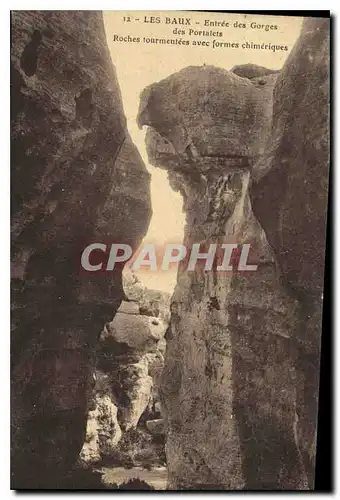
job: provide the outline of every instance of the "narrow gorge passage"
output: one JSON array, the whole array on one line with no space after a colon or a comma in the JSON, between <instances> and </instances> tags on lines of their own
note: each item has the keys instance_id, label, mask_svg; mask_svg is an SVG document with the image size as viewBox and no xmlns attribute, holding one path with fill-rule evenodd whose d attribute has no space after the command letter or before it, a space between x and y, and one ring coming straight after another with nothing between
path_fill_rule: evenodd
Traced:
<instances>
[{"instance_id":1,"label":"narrow gorge passage","mask_svg":"<svg viewBox=\"0 0 340 500\"><path fill-rule=\"evenodd\" d=\"M11 326L11 484L16 489L130 489L211 490L313 490L314 478L329 152L329 19L308 18L292 24L289 56L277 56L278 64L266 68L259 55L244 52L240 62L236 52L228 58L194 49L192 60L179 51L173 64L169 55L174 46L139 48L141 57L131 56L136 47L114 45L114 14L91 11L17 11L12 13L11 80L12 179ZM250 272L207 270L201 264L189 271L183 260L176 271L142 269L135 273L121 261L111 272L86 273L80 266L83 249L92 242L125 243L135 252L145 243L154 243L162 250L167 243L183 244L188 251L197 243L205 251L214 244L250 245L249 263L257 268Z\"/></svg>"}]
</instances>

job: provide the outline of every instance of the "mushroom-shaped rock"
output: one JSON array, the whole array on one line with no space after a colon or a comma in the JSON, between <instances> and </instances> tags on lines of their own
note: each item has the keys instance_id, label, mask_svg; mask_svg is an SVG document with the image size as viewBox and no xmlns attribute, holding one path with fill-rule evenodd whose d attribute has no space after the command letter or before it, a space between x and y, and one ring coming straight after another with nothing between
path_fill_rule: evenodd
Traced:
<instances>
[{"instance_id":1,"label":"mushroom-shaped rock","mask_svg":"<svg viewBox=\"0 0 340 500\"><path fill-rule=\"evenodd\" d=\"M210 169L217 156L235 161L236 165L251 162L264 152L264 148L271 125L272 108L271 103L273 85L257 86L249 80L238 76L226 70L212 66L190 66L149 87L142 92L138 120L140 126L146 125L152 128L147 141L148 153L152 161L161 166L161 158L164 156L174 160L175 164L173 168L184 169L199 169L203 158L203 171L208 161Z\"/></svg>"},{"instance_id":2,"label":"mushroom-shaped rock","mask_svg":"<svg viewBox=\"0 0 340 500\"><path fill-rule=\"evenodd\" d=\"M296 354L292 334L297 321L295 300L283 289L278 268L263 229L253 214L249 191L253 166L264 150L271 127L272 109L272 94L276 74L261 76L249 80L222 69L207 66L187 68L144 90L138 122L149 127L146 137L149 159L154 165L168 170L171 185L182 193L187 220L184 242L188 249L195 243L200 243L205 250L210 243L249 244L253 251L250 262L259 266L254 273L222 273L214 268L205 273L200 265L189 273L184 264L179 266L177 285L172 299L170 324L166 335L167 347L161 381L160 394L167 431L168 489L188 489L214 485L214 489L302 489L306 487L306 477L296 439L296 390L294 358Z\"/></svg>"}]
</instances>

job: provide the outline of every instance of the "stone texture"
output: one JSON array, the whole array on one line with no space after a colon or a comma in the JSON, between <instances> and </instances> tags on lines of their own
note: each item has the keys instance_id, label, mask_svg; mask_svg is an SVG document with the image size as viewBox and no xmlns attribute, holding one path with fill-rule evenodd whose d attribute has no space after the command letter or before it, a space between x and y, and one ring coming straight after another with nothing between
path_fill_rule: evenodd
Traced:
<instances>
[{"instance_id":1,"label":"stone texture","mask_svg":"<svg viewBox=\"0 0 340 500\"><path fill-rule=\"evenodd\" d=\"M201 171L209 171L215 166L220 169L219 157L227 157L236 164L251 161L263 153L266 139L270 130L272 110L269 104L271 100L272 86L268 85L259 88L250 81L225 70L209 66L196 67L190 66L163 80L156 85L152 85L142 92L138 121L139 125L150 125L149 133L155 134L155 139L160 141L159 145L150 148L151 159L155 165L165 154L169 163L169 168L180 168L184 171L190 171L194 162ZM201 158L210 157L209 165L204 163L199 167ZM153 157L154 152L158 157Z\"/></svg>"},{"instance_id":2,"label":"stone texture","mask_svg":"<svg viewBox=\"0 0 340 500\"><path fill-rule=\"evenodd\" d=\"M298 47L312 46L311 62L324 59L322 37L312 24L308 34L303 33L281 73L257 76L250 80L220 69L208 66L187 68L147 88L142 94L139 117L140 126L147 125L146 142L150 163L167 170L171 185L183 195L186 220L184 243L189 249L193 243L201 243L201 250L211 243L247 243L251 245L249 264L258 264L257 272L247 273L206 271L200 266L188 273L185 263L179 267L177 286L171 301L171 322L166 334L167 347L161 387L162 405L167 427L168 489L204 489L306 489L311 486L301 438L301 398L300 350L296 338L301 329L301 304L298 296L287 285L282 269L285 256L278 253L273 228L287 205L279 206L281 213L269 210L271 200L283 192L291 201L306 187L298 173L300 165L292 160L291 166L300 182L297 192L286 192L279 175L270 186L264 181L261 199L255 185L250 198L251 177L257 178L271 168L278 172L280 164L266 166L271 162L261 159L270 154L273 96L282 104L274 109L274 135L279 122L290 137L291 155L304 155L304 139L289 130L289 124L310 121L304 110L311 104L302 100L300 115L294 114L286 124L280 114L292 97L298 103L302 88L314 89L314 80L305 78L303 65L296 59ZM304 222L302 207L289 213L302 232ZM290 97L280 96L286 77L292 82ZM329 77L325 69L316 77L318 69L310 62L311 79ZM314 391L316 386L315 377L309 379ZM320 105L327 111L327 104L321 98ZM323 242L324 234L318 234L318 242ZM251 207L256 206L256 218ZM277 150L278 158L284 152ZM312 286L317 291L317 281Z\"/></svg>"},{"instance_id":3,"label":"stone texture","mask_svg":"<svg viewBox=\"0 0 340 500\"><path fill-rule=\"evenodd\" d=\"M295 335L298 349L297 367L298 415L297 434L309 480L309 487L313 487L314 477L320 347L322 316L322 296L324 280L324 268L329 164L329 19L308 18L304 21L300 37L290 55L277 81L274 94L273 119L273 129L266 152L255 167L252 194L254 211L266 231L267 236L277 256L286 288L298 300L298 324ZM278 185L282 186L280 190L274 188Z\"/></svg>"},{"instance_id":4,"label":"stone texture","mask_svg":"<svg viewBox=\"0 0 340 500\"><path fill-rule=\"evenodd\" d=\"M138 306L140 315L152 316L161 320L165 323L169 323L169 312L171 295L169 293L148 288L144 286L133 272L127 266L123 273L123 285L125 296L128 301L130 308ZM127 301L121 303L123 307L127 306ZM125 312L120 309L119 312Z\"/></svg>"},{"instance_id":5,"label":"stone texture","mask_svg":"<svg viewBox=\"0 0 340 500\"><path fill-rule=\"evenodd\" d=\"M137 352L143 352L152 351L156 346L159 340L164 336L165 326L163 322L157 318L150 316L137 315L133 314L128 314L117 312L113 321L108 324L107 325L101 337L103 341L110 337L114 342L127 344L125 345Z\"/></svg>"},{"instance_id":6,"label":"stone texture","mask_svg":"<svg viewBox=\"0 0 340 500\"><path fill-rule=\"evenodd\" d=\"M134 274L124 269L123 281L126 300L122 302L113 321L105 326L100 336L96 354L96 379L93 397L113 402L117 410L117 424L122 432L113 434L114 445L107 432L107 425L102 423L100 412L89 411L86 440L80 457L82 462L87 466L96 460L109 459L116 464L130 465L143 463L141 457L145 451L146 462L154 462L161 452L161 442L154 447L143 422L148 418L155 418L160 415L155 406L159 401L159 383L164 364L164 335L168 325L170 294L148 289L141 284ZM100 429L101 441L94 435L93 427ZM103 386L103 374L106 382Z\"/></svg>"},{"instance_id":7,"label":"stone texture","mask_svg":"<svg viewBox=\"0 0 340 500\"><path fill-rule=\"evenodd\" d=\"M301 36L292 51L277 81L275 88L273 110L273 130L266 152L255 167L252 195L254 209L268 236L269 241L277 251L277 257L286 279L292 286L304 289L314 289L320 294L323 288L323 277L326 223L329 147L329 19L307 19L303 25ZM273 189L278 182L283 186L280 191Z\"/></svg>"},{"instance_id":8,"label":"stone texture","mask_svg":"<svg viewBox=\"0 0 340 500\"><path fill-rule=\"evenodd\" d=\"M144 294L145 288L135 274L127 267L125 267L123 275L123 285L125 297L128 301L137 302L143 298Z\"/></svg>"},{"instance_id":9,"label":"stone texture","mask_svg":"<svg viewBox=\"0 0 340 500\"><path fill-rule=\"evenodd\" d=\"M145 353L145 358L148 363L148 372L151 377L153 381L153 392L152 390L153 397L153 401L154 405L158 403L159 397L159 391L160 383L164 365L164 354L161 350L161 346L157 346L157 352Z\"/></svg>"},{"instance_id":10,"label":"stone texture","mask_svg":"<svg viewBox=\"0 0 340 500\"><path fill-rule=\"evenodd\" d=\"M136 302L134 302L122 301L119 308L117 312L119 313L130 314L138 315L139 313L139 304Z\"/></svg>"},{"instance_id":11,"label":"stone texture","mask_svg":"<svg viewBox=\"0 0 340 500\"><path fill-rule=\"evenodd\" d=\"M85 441L80 454L80 461L86 465L93 464L111 456L118 443L122 436L122 431L119 425L117 417L117 407L109 385L107 376L98 371L96 374L96 389L94 392L94 397L89 406L90 410L88 416Z\"/></svg>"},{"instance_id":12,"label":"stone texture","mask_svg":"<svg viewBox=\"0 0 340 500\"><path fill-rule=\"evenodd\" d=\"M150 400L152 387L153 384L152 379L148 374L148 364L146 359L142 359L139 363L127 365L120 370L123 385L122 389L124 396L124 403L119 407L120 413L119 418L123 429L127 431L132 428L136 428L141 417L147 407Z\"/></svg>"},{"instance_id":13,"label":"stone texture","mask_svg":"<svg viewBox=\"0 0 340 500\"><path fill-rule=\"evenodd\" d=\"M101 12L65 11L17 11L12 13L11 81L12 155L12 323L11 351L12 373L12 487L62 487L64 475L73 465L83 444L86 421L89 372L92 351L103 325L112 319L123 297L120 268L109 274L83 273L80 267L80 254L86 245L94 241L123 241L137 248L146 231L151 213L148 174L138 152L128 136L118 84L106 42Z\"/></svg>"}]
</instances>

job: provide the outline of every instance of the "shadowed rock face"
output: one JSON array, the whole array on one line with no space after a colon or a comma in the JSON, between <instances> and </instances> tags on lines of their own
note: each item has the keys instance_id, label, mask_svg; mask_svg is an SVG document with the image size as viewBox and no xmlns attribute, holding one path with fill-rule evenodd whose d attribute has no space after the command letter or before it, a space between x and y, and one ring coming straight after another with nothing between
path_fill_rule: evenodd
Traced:
<instances>
[{"instance_id":1,"label":"shadowed rock face","mask_svg":"<svg viewBox=\"0 0 340 500\"><path fill-rule=\"evenodd\" d=\"M93 242L125 242L137 248L146 231L150 216L149 176L138 152L127 133L119 88L107 47L101 13L74 11L62 12L22 11L12 13L12 49L11 53L12 95L12 351L12 447L13 487L62 487L65 473L74 463L83 444L87 410L88 375L92 351L104 324L112 319L122 299L121 269L101 275L82 272L80 268L80 255L85 246Z\"/></svg>"},{"instance_id":2,"label":"shadowed rock face","mask_svg":"<svg viewBox=\"0 0 340 500\"><path fill-rule=\"evenodd\" d=\"M250 243L252 251L248 263L258 265L257 272L204 272L203 265L188 273L184 264L179 270L178 281L171 303L171 323L166 335L167 347L162 385L163 406L167 414L167 457L170 489L194 489L203 485L213 489L306 489L312 486L310 474L315 455L300 438L314 435L300 397L307 397L306 374L307 358L301 363L299 336L302 318L300 297L289 287L282 271L286 257L275 243L281 212L288 209L304 235L302 210L293 209L295 179L299 178L305 167L292 161L291 191L281 184L280 163L264 162L269 173L251 193L258 220L253 212L250 194L251 178L264 175L263 158L270 154L273 93L276 77L273 134L274 138L279 124L288 132L293 123L308 120L303 114L309 105L305 100L297 115L293 107L287 106L294 115L285 124L286 89L298 103L307 86L313 103L311 80L306 80L299 53L311 44L314 60L321 62L325 56L320 34L315 25L307 23L298 42L281 74L246 79L213 67L187 68L146 89L142 96L138 123L148 126L146 141L150 161L156 166L168 169L171 186L182 193L187 217L184 244L201 243L201 252L208 243ZM298 154L304 160L304 136L289 132L292 157ZM307 374L314 392L317 386L318 363L314 363ZM296 181L297 196L309 188ZM310 64L310 76L315 79L319 68ZM325 205L315 208L320 217L324 217ZM320 113L327 111L325 100L320 100ZM266 199L279 201L275 211ZM266 185L273 170L279 176ZM309 325L307 336L316 336ZM324 234L318 234L318 241L323 244ZM283 152L277 147L277 162ZM279 205L285 197L287 205ZM317 290L318 284L313 282L313 290ZM329 74L323 69L324 79Z\"/></svg>"},{"instance_id":3,"label":"shadowed rock face","mask_svg":"<svg viewBox=\"0 0 340 500\"><path fill-rule=\"evenodd\" d=\"M251 194L254 211L266 231L267 236L276 253L286 288L299 302L299 322L295 333L298 347L297 370L298 425L297 432L311 488L314 480L320 345L324 269L329 158L329 19L311 19L304 20L301 34L280 75L275 86L273 112L273 130L265 153L254 169L254 181Z\"/></svg>"},{"instance_id":4,"label":"shadowed rock face","mask_svg":"<svg viewBox=\"0 0 340 500\"><path fill-rule=\"evenodd\" d=\"M272 245L276 248L279 261L286 279L292 286L304 289L313 289L320 294L323 288L323 279L327 201L329 149L329 19L307 19L303 25L301 35L291 53L277 81L274 92L273 115L273 130L265 153L255 167L254 182L252 193L254 209L264 228ZM272 189L278 183L282 185L282 190Z\"/></svg>"},{"instance_id":5,"label":"shadowed rock face","mask_svg":"<svg viewBox=\"0 0 340 500\"><path fill-rule=\"evenodd\" d=\"M198 242L203 246L212 243L249 243L252 249L251 263L260 265L256 273L204 272L203 266L198 266L194 272L187 272L184 265L180 270L171 308L171 323L166 336L167 348L162 387L163 405L167 414L167 452L169 489L187 489L213 485L217 489L267 488L278 487L304 487L302 464L294 436L296 406L291 338L295 304L281 287L275 261L263 230L253 214L249 196L249 184L252 167L267 140L271 124L271 101L273 82L267 88L215 67L195 68L195 86L192 81L192 67L175 75L178 95L172 92L171 77L145 91L150 100L150 113L147 102L142 104L140 119L148 124L147 145L150 159L155 165L168 168L171 185L182 192L187 216L184 243L189 247ZM169 100L185 94L190 87L190 100L185 104L192 107L191 116L200 116L200 122L212 125L198 130L188 119L186 127L198 154L189 156L170 141L178 120L182 124L190 113L185 110L183 120L176 106L171 132L165 136L163 116L155 107L154 93L164 109L169 109ZM250 137L247 132L254 127L257 122L256 138ZM205 81L205 94L201 88L201 81ZM212 143L217 148L213 151L208 151ZM217 113L221 124L215 123ZM295 473L289 473L292 465Z\"/></svg>"}]
</instances>

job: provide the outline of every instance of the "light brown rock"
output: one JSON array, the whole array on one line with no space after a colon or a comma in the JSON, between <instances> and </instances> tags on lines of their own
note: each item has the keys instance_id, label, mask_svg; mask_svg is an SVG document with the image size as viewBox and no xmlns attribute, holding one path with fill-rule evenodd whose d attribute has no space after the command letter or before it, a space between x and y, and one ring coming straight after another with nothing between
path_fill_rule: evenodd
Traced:
<instances>
[{"instance_id":1,"label":"light brown rock","mask_svg":"<svg viewBox=\"0 0 340 500\"><path fill-rule=\"evenodd\" d=\"M138 352L144 352L151 351L154 347L155 349L158 342L165 334L165 325L160 319L149 316L134 315L117 312L113 321L108 324L101 337L102 341L109 337L111 337L116 342L125 344L135 351Z\"/></svg>"}]
</instances>

